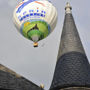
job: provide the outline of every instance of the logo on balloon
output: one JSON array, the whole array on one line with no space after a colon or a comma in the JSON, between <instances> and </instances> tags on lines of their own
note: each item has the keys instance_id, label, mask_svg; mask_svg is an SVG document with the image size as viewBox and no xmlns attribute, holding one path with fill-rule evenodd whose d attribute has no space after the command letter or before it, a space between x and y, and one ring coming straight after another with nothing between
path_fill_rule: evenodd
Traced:
<instances>
[{"instance_id":1,"label":"logo on balloon","mask_svg":"<svg viewBox=\"0 0 90 90\"><path fill-rule=\"evenodd\" d=\"M43 10L39 12L38 8L36 11L36 12L33 10L29 10L29 14L27 14L26 10L23 14L23 17L19 16L18 17L19 21L22 21L26 19L27 18L32 18L33 17L38 18L43 17L44 18L46 14L47 13Z\"/></svg>"}]
</instances>

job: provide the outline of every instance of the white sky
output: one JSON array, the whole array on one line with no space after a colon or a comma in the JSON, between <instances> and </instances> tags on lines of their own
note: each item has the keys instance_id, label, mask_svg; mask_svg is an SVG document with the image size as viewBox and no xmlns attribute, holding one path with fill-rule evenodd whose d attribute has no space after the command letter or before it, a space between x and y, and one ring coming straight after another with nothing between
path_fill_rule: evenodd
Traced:
<instances>
[{"instance_id":1,"label":"white sky","mask_svg":"<svg viewBox=\"0 0 90 90\"><path fill-rule=\"evenodd\" d=\"M21 75L27 78L39 86L42 82L45 86L45 90L49 90L48 89L50 86L53 76L55 66L57 57L59 44L60 42L60 38L64 20L65 11L64 9L67 1L69 1L70 2L73 9L72 11L75 21L79 33L85 50L88 58L90 61L90 9L89 11L90 5L90 0L50 0L56 7L58 11L58 22L54 32L52 32L50 36L43 40L39 42L39 47L37 48L33 48L33 43L25 38L19 33L18 32L14 26L12 21L12 17L13 11L16 5L19 1L20 0L0 0L0 63L6 66L15 71Z\"/></svg>"}]
</instances>

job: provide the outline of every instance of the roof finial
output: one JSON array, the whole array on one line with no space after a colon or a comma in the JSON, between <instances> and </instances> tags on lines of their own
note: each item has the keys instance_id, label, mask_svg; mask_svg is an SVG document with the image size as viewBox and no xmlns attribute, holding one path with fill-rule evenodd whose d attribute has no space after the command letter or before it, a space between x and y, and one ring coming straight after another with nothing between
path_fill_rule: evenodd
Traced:
<instances>
[{"instance_id":1,"label":"roof finial","mask_svg":"<svg viewBox=\"0 0 90 90\"><path fill-rule=\"evenodd\" d=\"M67 2L65 9L66 10L66 14L69 13L71 13L72 7L71 7L69 2Z\"/></svg>"},{"instance_id":2,"label":"roof finial","mask_svg":"<svg viewBox=\"0 0 90 90\"><path fill-rule=\"evenodd\" d=\"M44 89L44 84L40 84L40 88Z\"/></svg>"}]
</instances>

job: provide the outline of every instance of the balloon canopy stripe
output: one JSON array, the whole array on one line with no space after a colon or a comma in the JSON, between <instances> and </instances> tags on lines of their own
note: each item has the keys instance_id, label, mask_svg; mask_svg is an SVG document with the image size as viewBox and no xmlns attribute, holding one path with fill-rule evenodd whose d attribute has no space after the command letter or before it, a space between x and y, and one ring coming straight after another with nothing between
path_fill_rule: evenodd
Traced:
<instances>
[{"instance_id":1,"label":"balloon canopy stripe","mask_svg":"<svg viewBox=\"0 0 90 90\"><path fill-rule=\"evenodd\" d=\"M22 9L30 3L35 1L35 3L37 3L40 4L45 7L45 5L42 3L41 2L38 2L38 0L29 0L26 2L23 1L21 4L19 4L19 6L15 7L18 8L17 12L16 13L20 13ZM21 5L21 6L20 5ZM19 6L20 6L20 7ZM18 7L19 7L19 8Z\"/></svg>"}]
</instances>

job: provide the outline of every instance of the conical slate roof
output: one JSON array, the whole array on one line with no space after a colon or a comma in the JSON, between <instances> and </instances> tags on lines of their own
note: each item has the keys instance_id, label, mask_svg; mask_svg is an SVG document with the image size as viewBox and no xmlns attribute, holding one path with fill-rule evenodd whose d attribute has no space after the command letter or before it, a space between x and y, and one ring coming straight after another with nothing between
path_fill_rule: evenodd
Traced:
<instances>
[{"instance_id":1,"label":"conical slate roof","mask_svg":"<svg viewBox=\"0 0 90 90\"><path fill-rule=\"evenodd\" d=\"M72 9L70 5L69 4L68 2L67 5L65 9L66 10L64 23L63 30L62 32L60 45L58 54L58 58L54 74L53 80L51 85L50 90L90 90L90 66L86 55L84 50L80 39L79 36L74 20L72 15L71 10ZM65 89L66 88L68 89Z\"/></svg>"},{"instance_id":2,"label":"conical slate roof","mask_svg":"<svg viewBox=\"0 0 90 90\"><path fill-rule=\"evenodd\" d=\"M11 70L0 64L0 90L44 90L30 81L19 75Z\"/></svg>"}]
</instances>

